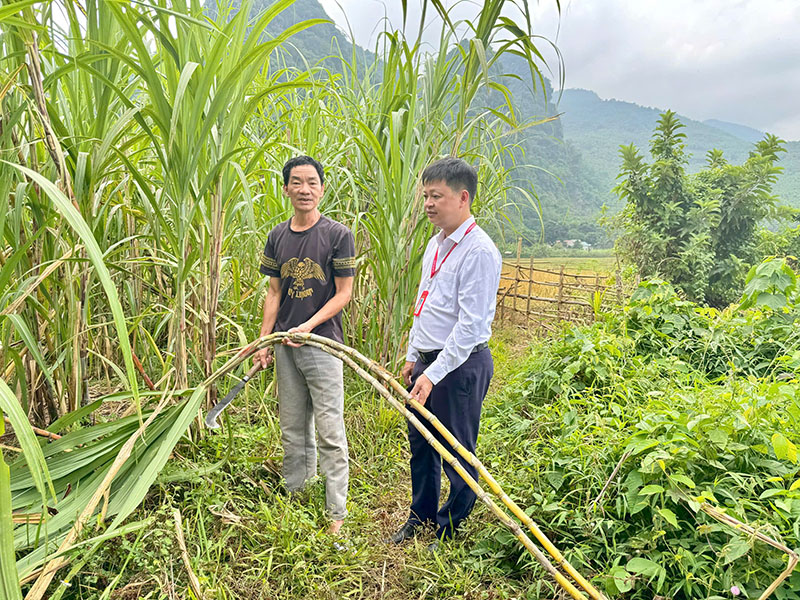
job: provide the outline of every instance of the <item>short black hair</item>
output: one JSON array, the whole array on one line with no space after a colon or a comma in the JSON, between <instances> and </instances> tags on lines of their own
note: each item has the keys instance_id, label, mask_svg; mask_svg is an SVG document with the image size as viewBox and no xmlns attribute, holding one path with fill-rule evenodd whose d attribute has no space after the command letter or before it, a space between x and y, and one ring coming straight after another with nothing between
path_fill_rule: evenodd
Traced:
<instances>
[{"instance_id":1,"label":"short black hair","mask_svg":"<svg viewBox=\"0 0 800 600\"><path fill-rule=\"evenodd\" d=\"M449 156L434 162L427 167L423 172L421 177L423 185L433 182L442 181L453 190L458 191L466 189L469 194L470 206L476 197L478 179L476 170L470 164L459 158Z\"/></svg>"},{"instance_id":2,"label":"short black hair","mask_svg":"<svg viewBox=\"0 0 800 600\"><path fill-rule=\"evenodd\" d=\"M293 158L287 161L283 167L282 173L283 175L284 186L288 185L291 172L292 169L299 166L310 165L315 168L319 176L320 184L324 184L324 170L322 166L318 161L311 157L306 155L302 155Z\"/></svg>"}]
</instances>

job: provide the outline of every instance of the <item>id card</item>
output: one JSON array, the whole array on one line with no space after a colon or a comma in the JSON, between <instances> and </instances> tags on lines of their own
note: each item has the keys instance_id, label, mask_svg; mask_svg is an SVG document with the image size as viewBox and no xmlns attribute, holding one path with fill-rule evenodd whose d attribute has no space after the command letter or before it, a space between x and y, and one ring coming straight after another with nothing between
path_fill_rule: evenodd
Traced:
<instances>
[{"instance_id":1,"label":"id card","mask_svg":"<svg viewBox=\"0 0 800 600\"><path fill-rule=\"evenodd\" d=\"M421 294L417 302L415 310L413 314L415 317L420 315L421 312L429 292L426 290L421 293Z\"/></svg>"}]
</instances>

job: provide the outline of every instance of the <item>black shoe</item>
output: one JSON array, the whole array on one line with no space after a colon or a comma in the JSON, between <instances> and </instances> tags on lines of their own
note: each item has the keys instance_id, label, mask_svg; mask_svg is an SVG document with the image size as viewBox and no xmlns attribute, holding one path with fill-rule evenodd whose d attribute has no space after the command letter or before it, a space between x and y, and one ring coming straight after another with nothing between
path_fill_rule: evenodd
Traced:
<instances>
[{"instance_id":1,"label":"black shoe","mask_svg":"<svg viewBox=\"0 0 800 600\"><path fill-rule=\"evenodd\" d=\"M406 540L413 538L416 534L417 524L406 522L398 531L391 535L388 539L384 540L387 543L399 544Z\"/></svg>"}]
</instances>

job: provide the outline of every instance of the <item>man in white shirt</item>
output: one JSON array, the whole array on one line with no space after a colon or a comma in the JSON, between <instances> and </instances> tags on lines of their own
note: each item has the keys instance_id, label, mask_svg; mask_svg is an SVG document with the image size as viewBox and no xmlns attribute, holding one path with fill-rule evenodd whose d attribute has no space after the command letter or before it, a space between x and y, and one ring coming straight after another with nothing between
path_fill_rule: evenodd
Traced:
<instances>
[{"instance_id":1,"label":"man in white shirt","mask_svg":"<svg viewBox=\"0 0 800 600\"><path fill-rule=\"evenodd\" d=\"M416 302L406 361L401 373L406 384L411 387L411 395L433 413L467 450L475 452L482 404L493 373L493 362L487 343L490 336L502 263L500 253L485 232L477 226L470 210L477 188L477 172L461 159L450 157L432 163L422 174L424 207L429 220L441 230L429 241L423 257L422 275ZM439 508L442 458L410 423L408 428L411 453L412 501L408 520L389 540L397 544L414 536L422 524L431 523L437 526L437 539L428 549L435 550L440 539L449 539L474 506L476 495L448 463L443 466L450 483L449 498ZM461 464L477 480L477 470L459 457ZM436 430L432 434L448 447Z\"/></svg>"}]
</instances>

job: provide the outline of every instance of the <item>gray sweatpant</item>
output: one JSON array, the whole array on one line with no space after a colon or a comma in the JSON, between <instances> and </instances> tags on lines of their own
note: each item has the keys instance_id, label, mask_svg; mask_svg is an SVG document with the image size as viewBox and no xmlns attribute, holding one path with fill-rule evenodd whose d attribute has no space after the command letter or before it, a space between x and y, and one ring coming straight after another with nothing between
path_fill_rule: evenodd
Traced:
<instances>
[{"instance_id":1,"label":"gray sweatpant","mask_svg":"<svg viewBox=\"0 0 800 600\"><path fill-rule=\"evenodd\" d=\"M343 410L344 399L342 362L321 349L305 345L298 348L282 345L275 345L276 373L278 388L281 433L284 452L283 471L287 489L292 492L303 488L307 480L316 475L318 445L321 471L326 476L326 509L333 520L344 519L347 514L346 505L349 471L347 442L344 425ZM315 422L319 443L315 440Z\"/></svg>"}]
</instances>

